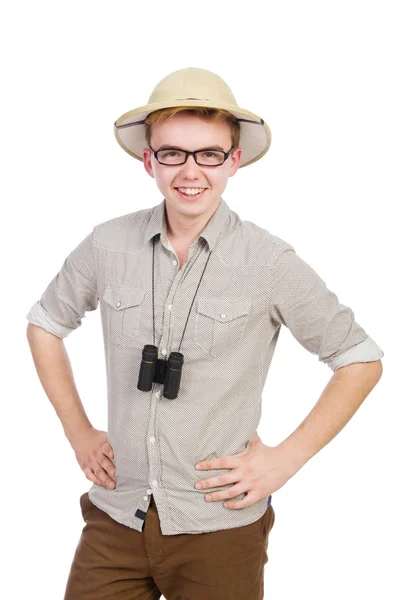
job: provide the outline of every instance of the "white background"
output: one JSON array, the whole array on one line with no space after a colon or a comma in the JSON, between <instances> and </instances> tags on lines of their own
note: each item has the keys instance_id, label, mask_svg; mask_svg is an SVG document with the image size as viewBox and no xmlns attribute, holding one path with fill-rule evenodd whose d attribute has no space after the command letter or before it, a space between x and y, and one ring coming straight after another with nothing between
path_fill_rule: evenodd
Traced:
<instances>
[{"instance_id":1,"label":"white background","mask_svg":"<svg viewBox=\"0 0 397 600\"><path fill-rule=\"evenodd\" d=\"M213 70L227 82L241 106L263 117L272 131L271 149L261 160L236 172L222 196L238 214L286 240L321 276L344 304L353 308L357 320L385 352L382 379L344 430L272 496L276 519L270 538L265 578L265 599L282 600L296 595L307 600L395 598L396 480L394 340L396 336L395 275L396 133L396 21L393 2L343 0L257 3L113 2L83 0L64 2L12 2L0 15L2 68L1 117L2 211L1 215L3 404L6 413L2 422L2 583L8 600L29 597L54 600L62 598L72 559L83 525L78 497L92 486L80 469L60 423L37 377L26 337L26 315L73 248L100 222L159 203L163 198L142 165L122 150L114 138L113 123L122 113L146 103L154 86L171 71L192 66ZM277 445L297 427L315 403L333 372L297 343L289 331L283 327L264 391L262 420L258 432L264 444ZM106 430L106 383L100 313L88 313L81 328L65 340L80 395L93 426Z\"/></svg>"}]
</instances>

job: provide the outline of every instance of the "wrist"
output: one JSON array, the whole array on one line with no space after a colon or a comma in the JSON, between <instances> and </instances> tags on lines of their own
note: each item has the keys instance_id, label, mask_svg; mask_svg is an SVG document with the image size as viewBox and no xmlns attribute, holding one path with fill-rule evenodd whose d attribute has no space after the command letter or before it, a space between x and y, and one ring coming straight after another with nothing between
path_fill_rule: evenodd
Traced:
<instances>
[{"instance_id":1,"label":"wrist","mask_svg":"<svg viewBox=\"0 0 397 600\"><path fill-rule=\"evenodd\" d=\"M294 440L290 438L287 438L277 446L277 448L284 461L288 464L291 471L294 474L300 470L308 461L310 457L300 450L294 442Z\"/></svg>"},{"instance_id":2,"label":"wrist","mask_svg":"<svg viewBox=\"0 0 397 600\"><path fill-rule=\"evenodd\" d=\"M86 434L94 429L91 423L87 419L86 421L70 426L64 426L64 433L69 442L73 446L76 442L76 441L82 438Z\"/></svg>"}]
</instances>

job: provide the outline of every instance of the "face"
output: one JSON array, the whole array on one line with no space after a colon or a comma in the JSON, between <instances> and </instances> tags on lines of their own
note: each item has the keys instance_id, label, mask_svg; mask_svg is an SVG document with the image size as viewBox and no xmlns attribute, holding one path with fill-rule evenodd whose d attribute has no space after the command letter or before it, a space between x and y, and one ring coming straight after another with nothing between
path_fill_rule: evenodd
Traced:
<instances>
[{"instance_id":1,"label":"face","mask_svg":"<svg viewBox=\"0 0 397 600\"><path fill-rule=\"evenodd\" d=\"M145 168L149 175L154 178L159 189L166 200L166 205L179 214L187 216L198 216L206 213L210 214L217 208L222 194L226 187L229 177L233 176L239 167L242 149L238 146L222 165L214 167L202 166L195 162L193 155L188 156L186 163L181 165L163 165L158 162L149 148L145 148L143 152L143 160ZM157 124L152 127L151 147L156 151L165 145L192 151L204 148L214 148L219 145L223 151L228 152L231 146L231 134L229 125L224 122L209 122L195 115L179 113L169 119ZM205 192L197 198L193 197L183 198L178 191L176 187L206 188Z\"/></svg>"}]
</instances>

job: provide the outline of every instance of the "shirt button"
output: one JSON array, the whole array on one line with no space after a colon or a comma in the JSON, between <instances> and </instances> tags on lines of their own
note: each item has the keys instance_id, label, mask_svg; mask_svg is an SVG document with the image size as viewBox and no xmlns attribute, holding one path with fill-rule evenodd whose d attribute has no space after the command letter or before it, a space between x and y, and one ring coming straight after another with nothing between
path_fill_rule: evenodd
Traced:
<instances>
[{"instance_id":1,"label":"shirt button","mask_svg":"<svg viewBox=\"0 0 397 600\"><path fill-rule=\"evenodd\" d=\"M148 496L144 495L146 496L143 496L143 498L146 502L148 500Z\"/></svg>"},{"instance_id":2,"label":"shirt button","mask_svg":"<svg viewBox=\"0 0 397 600\"><path fill-rule=\"evenodd\" d=\"M151 443L155 443L156 439L154 436L152 436L149 438Z\"/></svg>"},{"instance_id":3,"label":"shirt button","mask_svg":"<svg viewBox=\"0 0 397 600\"><path fill-rule=\"evenodd\" d=\"M172 304L169 304L168 307L168 308L171 312L172 308Z\"/></svg>"},{"instance_id":4,"label":"shirt button","mask_svg":"<svg viewBox=\"0 0 397 600\"><path fill-rule=\"evenodd\" d=\"M151 493L152 495L152 491L149 487L149 490L148 488L146 493L150 495Z\"/></svg>"},{"instance_id":5,"label":"shirt button","mask_svg":"<svg viewBox=\"0 0 397 600\"><path fill-rule=\"evenodd\" d=\"M119 300L116 304L117 307L120 307L121 306L121 302Z\"/></svg>"},{"instance_id":6,"label":"shirt button","mask_svg":"<svg viewBox=\"0 0 397 600\"><path fill-rule=\"evenodd\" d=\"M178 260L173 260L172 263L173 266L176 266L178 264L177 261Z\"/></svg>"},{"instance_id":7,"label":"shirt button","mask_svg":"<svg viewBox=\"0 0 397 600\"><path fill-rule=\"evenodd\" d=\"M158 486L158 482L157 480L153 480L152 483L153 486L156 487Z\"/></svg>"},{"instance_id":8,"label":"shirt button","mask_svg":"<svg viewBox=\"0 0 397 600\"><path fill-rule=\"evenodd\" d=\"M220 315L222 319L226 318L226 313L225 315L224 313Z\"/></svg>"},{"instance_id":9,"label":"shirt button","mask_svg":"<svg viewBox=\"0 0 397 600\"><path fill-rule=\"evenodd\" d=\"M167 354L167 352L166 348L163 348L161 351L162 354L165 355Z\"/></svg>"}]
</instances>

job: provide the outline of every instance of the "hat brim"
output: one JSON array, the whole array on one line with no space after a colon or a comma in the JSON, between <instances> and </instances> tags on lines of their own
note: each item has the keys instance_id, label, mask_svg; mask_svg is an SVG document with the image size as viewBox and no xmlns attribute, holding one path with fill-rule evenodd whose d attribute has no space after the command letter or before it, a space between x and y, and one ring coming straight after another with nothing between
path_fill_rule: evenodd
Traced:
<instances>
[{"instance_id":1,"label":"hat brim","mask_svg":"<svg viewBox=\"0 0 397 600\"><path fill-rule=\"evenodd\" d=\"M208 101L191 99L191 100L182 99L172 101L151 103L127 112L120 116L114 124L114 134L119 145L130 155L143 162L142 153L147 146L144 121L148 114L160 109L180 106L218 108L228 111L240 121L240 145L242 152L239 168L252 164L261 158L268 151L271 141L271 133L269 128L262 118L252 112L230 104L216 103Z\"/></svg>"}]
</instances>

